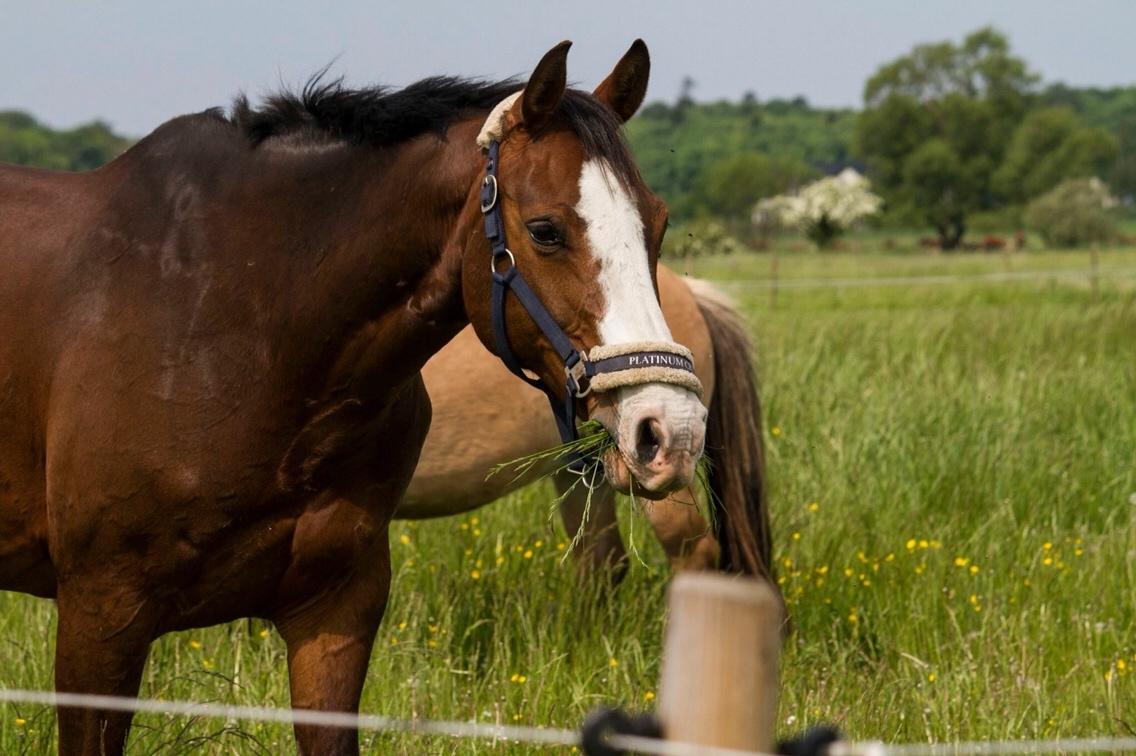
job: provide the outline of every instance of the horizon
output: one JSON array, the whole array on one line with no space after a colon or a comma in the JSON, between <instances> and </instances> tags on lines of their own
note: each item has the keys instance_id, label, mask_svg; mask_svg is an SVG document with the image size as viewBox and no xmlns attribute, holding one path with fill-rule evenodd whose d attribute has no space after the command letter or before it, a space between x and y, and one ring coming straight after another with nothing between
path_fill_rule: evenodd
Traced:
<instances>
[{"instance_id":1,"label":"horizon","mask_svg":"<svg viewBox=\"0 0 1136 756\"><path fill-rule=\"evenodd\" d=\"M141 0L127 0L110 9L85 6L11 9L0 35L0 66L22 75L8 78L0 89L0 110L22 110L52 128L68 128L98 120L127 136L142 136L170 117L228 104L240 92L256 99L283 86L296 87L325 65L351 87L379 82L397 88L429 75L446 74L495 79L527 74L546 50L562 38L576 41L569 59L570 78L581 87L595 87L636 36L646 39L654 65L647 102L674 102L687 75L695 81L695 102L737 101L750 91L762 102L803 97L815 108L860 109L863 83L879 66L926 42L958 41L969 32L990 24L1009 38L1013 54L1025 59L1044 84L1105 88L1133 86L1136 69L1136 48L1126 38L1136 23L1136 4L1115 0L1089 0L1076 7L1007 0L992 8L975 1L925 3L914 7L898 0L874 0L853 6L822 0L781 7L731 0L719 3L713 16L678 3L652 4L639 0L614 7L599 0L581 0L571 9L534 7L516 0L502 0L491 14L452 0L411 7L376 8L355 0L322 10L290 0L264 16L253 6L230 7L216 0L205 0L193 7L155 8Z\"/></svg>"}]
</instances>

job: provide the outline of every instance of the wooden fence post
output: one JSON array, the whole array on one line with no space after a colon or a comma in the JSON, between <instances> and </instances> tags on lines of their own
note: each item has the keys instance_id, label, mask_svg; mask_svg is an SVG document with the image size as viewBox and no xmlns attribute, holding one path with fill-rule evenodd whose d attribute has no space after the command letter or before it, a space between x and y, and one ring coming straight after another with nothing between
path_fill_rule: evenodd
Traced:
<instances>
[{"instance_id":1,"label":"wooden fence post","mask_svg":"<svg viewBox=\"0 0 1136 756\"><path fill-rule=\"evenodd\" d=\"M778 655L781 642L782 607L771 588L764 581L706 572L687 572L674 577L669 593L669 617L662 664L658 712L666 740L769 753L773 749L778 683Z\"/></svg>"}]
</instances>

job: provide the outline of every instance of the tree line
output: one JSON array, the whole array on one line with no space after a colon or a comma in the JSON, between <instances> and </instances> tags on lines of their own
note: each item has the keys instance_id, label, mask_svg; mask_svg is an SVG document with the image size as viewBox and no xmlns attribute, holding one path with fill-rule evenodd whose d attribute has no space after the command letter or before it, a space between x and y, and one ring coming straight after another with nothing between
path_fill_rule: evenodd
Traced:
<instances>
[{"instance_id":1,"label":"tree line","mask_svg":"<svg viewBox=\"0 0 1136 756\"><path fill-rule=\"evenodd\" d=\"M96 168L112 159L126 149L134 140L115 133L107 124L97 121L66 130L54 130L40 123L31 115L18 111L0 111L0 161L51 169L78 171Z\"/></svg>"},{"instance_id":2,"label":"tree line","mask_svg":"<svg viewBox=\"0 0 1136 756\"><path fill-rule=\"evenodd\" d=\"M760 101L750 93L739 103L693 104L689 79L675 104L650 104L628 126L629 137L647 181L669 201L675 219L717 218L735 226L747 224L756 202L850 166L868 175L886 202L879 224L936 229L942 249L956 248L970 224L986 230L1020 228L1027 205L1070 179L1100 178L1131 205L1136 198L1136 87L1074 88L1058 83L1044 85L1024 60L1013 54L1007 38L995 29L984 27L957 43L949 41L918 45L907 54L884 64L866 81L861 111L813 108L804 99Z\"/></svg>"},{"instance_id":3,"label":"tree line","mask_svg":"<svg viewBox=\"0 0 1136 756\"><path fill-rule=\"evenodd\" d=\"M880 67L864 85L862 110L816 108L802 98L761 100L752 92L735 102L696 103L696 83L687 78L674 102L651 102L627 125L628 137L647 182L669 203L673 219L717 218L735 226L747 224L756 202L850 167L866 173L885 202L880 224L936 229L943 249L957 246L968 227L1009 229L1020 226L1027 204L1068 179L1098 177L1130 205L1136 196L1136 87L1101 89L1042 83L1025 60L1013 54L1006 36L985 27L956 42L922 44ZM23 112L0 112L0 160L63 170L89 170L113 158L133 142L98 121L69 130L52 130Z\"/></svg>"}]
</instances>

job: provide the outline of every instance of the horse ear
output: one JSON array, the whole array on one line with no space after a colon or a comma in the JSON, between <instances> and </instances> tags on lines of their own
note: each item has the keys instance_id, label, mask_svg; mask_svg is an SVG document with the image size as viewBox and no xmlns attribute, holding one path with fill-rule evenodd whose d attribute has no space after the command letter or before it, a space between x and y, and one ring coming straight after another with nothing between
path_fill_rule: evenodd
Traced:
<instances>
[{"instance_id":1,"label":"horse ear","mask_svg":"<svg viewBox=\"0 0 1136 756\"><path fill-rule=\"evenodd\" d=\"M527 129L531 132L539 130L553 115L566 89L566 58L572 43L564 40L546 53L537 66L525 87L522 97L522 118Z\"/></svg>"},{"instance_id":2,"label":"horse ear","mask_svg":"<svg viewBox=\"0 0 1136 756\"><path fill-rule=\"evenodd\" d=\"M650 67L650 60L647 46L642 40L637 38L609 75L595 90L593 94L596 98L610 107L622 121L626 122L633 116L643 102L647 90Z\"/></svg>"}]
</instances>

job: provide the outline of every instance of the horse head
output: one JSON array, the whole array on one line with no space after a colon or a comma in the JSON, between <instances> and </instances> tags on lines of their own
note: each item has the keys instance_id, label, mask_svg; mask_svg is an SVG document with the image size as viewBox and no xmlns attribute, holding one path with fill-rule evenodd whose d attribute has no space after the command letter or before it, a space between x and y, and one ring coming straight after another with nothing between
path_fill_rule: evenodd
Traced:
<instances>
[{"instance_id":1,"label":"horse head","mask_svg":"<svg viewBox=\"0 0 1136 756\"><path fill-rule=\"evenodd\" d=\"M655 271L667 219L666 205L645 186L621 134L621 125L635 113L645 96L650 64L646 45L639 39L592 94L566 88L566 58L570 43L562 42L546 54L523 89L499 104L487 118L478 141L487 152L487 173L471 193L453 242L462 245L461 286L466 313L481 341L516 371L548 392L554 408L563 402L562 434L569 438L574 429L572 414L599 419L616 443L603 459L608 477L615 488L655 499L690 484L704 443L706 414L687 350L674 343L659 305Z\"/></svg>"}]
</instances>

